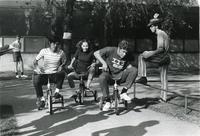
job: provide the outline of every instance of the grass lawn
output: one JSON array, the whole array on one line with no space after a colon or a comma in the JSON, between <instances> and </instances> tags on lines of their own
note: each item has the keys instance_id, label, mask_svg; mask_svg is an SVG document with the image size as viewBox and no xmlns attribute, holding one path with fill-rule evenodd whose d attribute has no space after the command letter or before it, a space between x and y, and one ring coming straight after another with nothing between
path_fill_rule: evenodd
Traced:
<instances>
[{"instance_id":1,"label":"grass lawn","mask_svg":"<svg viewBox=\"0 0 200 136\"><path fill-rule=\"evenodd\" d=\"M17 122L15 117L14 114L12 106L8 105L0 105L0 135L3 136L8 136L17 135L17 129L16 131L17 126Z\"/></svg>"}]
</instances>

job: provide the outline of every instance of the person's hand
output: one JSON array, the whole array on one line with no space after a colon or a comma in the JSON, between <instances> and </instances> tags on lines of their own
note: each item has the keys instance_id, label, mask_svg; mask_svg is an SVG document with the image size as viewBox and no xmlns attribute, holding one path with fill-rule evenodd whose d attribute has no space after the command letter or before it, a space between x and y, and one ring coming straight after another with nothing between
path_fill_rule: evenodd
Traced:
<instances>
[{"instance_id":1,"label":"person's hand","mask_svg":"<svg viewBox=\"0 0 200 136\"><path fill-rule=\"evenodd\" d=\"M37 66L34 70L37 74L41 74L45 73L44 69L41 67Z\"/></svg>"},{"instance_id":2,"label":"person's hand","mask_svg":"<svg viewBox=\"0 0 200 136\"><path fill-rule=\"evenodd\" d=\"M147 59L148 58L153 55L151 54L154 52L150 51L144 51L142 54L143 57Z\"/></svg>"},{"instance_id":3,"label":"person's hand","mask_svg":"<svg viewBox=\"0 0 200 136\"><path fill-rule=\"evenodd\" d=\"M59 66L57 70L57 72L59 72L64 68L61 66Z\"/></svg>"},{"instance_id":4,"label":"person's hand","mask_svg":"<svg viewBox=\"0 0 200 136\"><path fill-rule=\"evenodd\" d=\"M93 63L87 68L89 69L90 68L94 68L96 64L94 63Z\"/></svg>"},{"instance_id":5,"label":"person's hand","mask_svg":"<svg viewBox=\"0 0 200 136\"><path fill-rule=\"evenodd\" d=\"M101 68L100 66L100 70L101 69L104 71L108 71L108 67L106 63L103 63Z\"/></svg>"},{"instance_id":6,"label":"person's hand","mask_svg":"<svg viewBox=\"0 0 200 136\"><path fill-rule=\"evenodd\" d=\"M10 49L13 49L14 47L12 44L10 45L9 45L8 44L4 46L9 46L9 50Z\"/></svg>"},{"instance_id":7,"label":"person's hand","mask_svg":"<svg viewBox=\"0 0 200 136\"><path fill-rule=\"evenodd\" d=\"M66 68L71 69L73 69L73 67L74 66L70 65Z\"/></svg>"}]
</instances>

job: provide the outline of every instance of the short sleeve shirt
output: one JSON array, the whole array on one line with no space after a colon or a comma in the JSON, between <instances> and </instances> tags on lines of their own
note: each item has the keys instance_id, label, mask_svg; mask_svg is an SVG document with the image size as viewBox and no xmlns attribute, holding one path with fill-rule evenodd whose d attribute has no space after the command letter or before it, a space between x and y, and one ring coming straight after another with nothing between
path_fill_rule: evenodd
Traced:
<instances>
[{"instance_id":1,"label":"short sleeve shirt","mask_svg":"<svg viewBox=\"0 0 200 136\"><path fill-rule=\"evenodd\" d=\"M15 41L12 43L11 42L11 46L15 47L12 49L14 53L15 52L20 52L21 48L21 42L17 40Z\"/></svg>"},{"instance_id":2,"label":"short sleeve shirt","mask_svg":"<svg viewBox=\"0 0 200 136\"><path fill-rule=\"evenodd\" d=\"M108 66L110 72L113 77L121 76L122 72L127 66L129 63L126 57L122 58L120 58L120 57L117 53L117 47L106 47L100 50L100 54L105 60Z\"/></svg>"},{"instance_id":3,"label":"short sleeve shirt","mask_svg":"<svg viewBox=\"0 0 200 136\"><path fill-rule=\"evenodd\" d=\"M44 69L45 73L56 73L58 70L58 68L62 62L63 61L66 59L64 52L61 50L56 51L58 52L53 52L49 49L51 48L44 48L46 49L42 49L36 57L36 60L41 60L39 59L43 58L44 64Z\"/></svg>"},{"instance_id":4,"label":"short sleeve shirt","mask_svg":"<svg viewBox=\"0 0 200 136\"><path fill-rule=\"evenodd\" d=\"M75 59L75 63L74 68L75 66L75 71L78 73L86 72L88 71L88 67L92 64L94 58L93 53L95 52L91 51L87 52L82 52L81 49L77 49L74 55Z\"/></svg>"}]
</instances>

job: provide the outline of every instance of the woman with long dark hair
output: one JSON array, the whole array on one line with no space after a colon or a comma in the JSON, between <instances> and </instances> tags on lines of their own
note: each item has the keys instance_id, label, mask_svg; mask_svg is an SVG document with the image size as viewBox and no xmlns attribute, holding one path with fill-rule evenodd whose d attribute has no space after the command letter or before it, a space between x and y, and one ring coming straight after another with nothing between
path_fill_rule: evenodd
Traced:
<instances>
[{"instance_id":1,"label":"woman with long dark hair","mask_svg":"<svg viewBox=\"0 0 200 136\"><path fill-rule=\"evenodd\" d=\"M79 79L78 74L84 73L88 73L86 75L87 80L86 87L88 89L90 88L90 84L93 78L95 70L94 56L93 55L94 51L91 48L90 42L88 40L84 39L80 41L79 41L77 45L77 49L74 56L71 61L70 66L69 64L68 69L73 69L73 71L67 75L68 81L71 88L73 88L75 87L73 79Z\"/></svg>"}]
</instances>

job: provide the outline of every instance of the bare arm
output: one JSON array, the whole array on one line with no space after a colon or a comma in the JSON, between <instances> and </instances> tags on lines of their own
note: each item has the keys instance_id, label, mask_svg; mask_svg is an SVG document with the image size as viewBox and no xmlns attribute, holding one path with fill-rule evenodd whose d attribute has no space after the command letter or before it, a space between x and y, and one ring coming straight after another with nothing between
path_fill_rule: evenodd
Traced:
<instances>
[{"instance_id":1,"label":"bare arm","mask_svg":"<svg viewBox=\"0 0 200 136\"><path fill-rule=\"evenodd\" d=\"M164 51L164 39L162 35L160 33L157 37L157 49L152 51L146 51L142 53L142 54L144 58L148 58L156 54L160 53Z\"/></svg>"},{"instance_id":2,"label":"bare arm","mask_svg":"<svg viewBox=\"0 0 200 136\"><path fill-rule=\"evenodd\" d=\"M44 69L40 67L39 68L38 60L35 59L33 62L34 71L38 74L44 73Z\"/></svg>"},{"instance_id":3,"label":"bare arm","mask_svg":"<svg viewBox=\"0 0 200 136\"><path fill-rule=\"evenodd\" d=\"M103 58L101 57L99 49L98 51L94 52L94 55L97 60L102 64L102 69L107 70L108 67L107 64Z\"/></svg>"},{"instance_id":4,"label":"bare arm","mask_svg":"<svg viewBox=\"0 0 200 136\"><path fill-rule=\"evenodd\" d=\"M34 59L33 64L33 65L35 69L38 65L38 60Z\"/></svg>"},{"instance_id":5,"label":"bare arm","mask_svg":"<svg viewBox=\"0 0 200 136\"><path fill-rule=\"evenodd\" d=\"M74 66L72 66L75 60L75 57L73 57L69 66L67 67L70 69L74 68L72 67Z\"/></svg>"}]
</instances>

